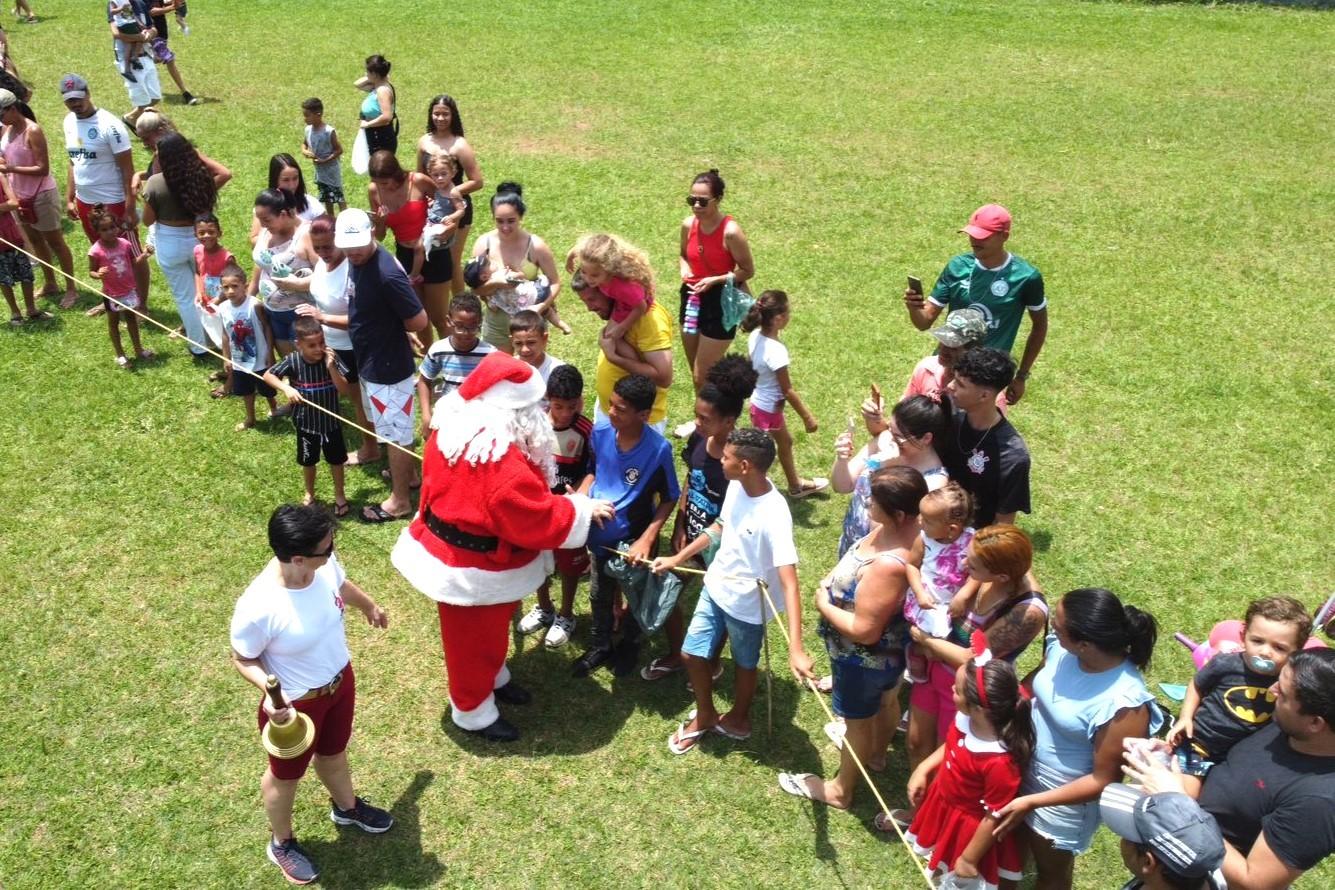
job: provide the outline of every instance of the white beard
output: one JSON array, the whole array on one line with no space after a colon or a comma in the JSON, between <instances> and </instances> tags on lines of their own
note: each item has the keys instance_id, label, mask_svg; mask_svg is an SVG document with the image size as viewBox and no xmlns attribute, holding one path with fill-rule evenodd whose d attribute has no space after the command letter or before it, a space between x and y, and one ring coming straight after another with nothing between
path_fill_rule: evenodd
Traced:
<instances>
[{"instance_id":1,"label":"white beard","mask_svg":"<svg viewBox=\"0 0 1335 890\"><path fill-rule=\"evenodd\" d=\"M466 402L456 390L441 398L433 410L432 427L437 430L437 446L448 463L452 465L462 458L472 465L499 461L513 444L542 472L550 485L554 485L556 476L555 459L557 440L547 414L538 403L520 409L492 406L477 398Z\"/></svg>"}]
</instances>

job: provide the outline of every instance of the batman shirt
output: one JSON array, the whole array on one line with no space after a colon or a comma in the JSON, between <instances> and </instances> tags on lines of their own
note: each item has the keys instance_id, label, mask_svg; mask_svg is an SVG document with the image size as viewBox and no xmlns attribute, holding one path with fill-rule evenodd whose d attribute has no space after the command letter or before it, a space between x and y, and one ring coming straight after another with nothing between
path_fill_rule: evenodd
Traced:
<instances>
[{"instance_id":1,"label":"batman shirt","mask_svg":"<svg viewBox=\"0 0 1335 890\"><path fill-rule=\"evenodd\" d=\"M1193 682L1202 701L1194 717L1194 744L1201 752L1204 759L1217 763L1224 760L1232 746L1271 721L1275 703L1274 695L1269 691L1277 676L1257 673L1247 668L1241 652L1215 655L1196 675Z\"/></svg>"}]
</instances>

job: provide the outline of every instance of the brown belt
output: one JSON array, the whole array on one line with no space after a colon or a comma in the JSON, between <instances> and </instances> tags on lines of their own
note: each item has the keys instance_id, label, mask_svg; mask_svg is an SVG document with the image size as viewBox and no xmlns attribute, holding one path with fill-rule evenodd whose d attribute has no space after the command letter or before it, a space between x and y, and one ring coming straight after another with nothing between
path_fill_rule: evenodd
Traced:
<instances>
[{"instance_id":1,"label":"brown belt","mask_svg":"<svg viewBox=\"0 0 1335 890\"><path fill-rule=\"evenodd\" d=\"M323 686L309 690L305 694L294 700L298 702L317 698L321 696L334 694L341 684L346 669L340 671L331 681Z\"/></svg>"}]
</instances>

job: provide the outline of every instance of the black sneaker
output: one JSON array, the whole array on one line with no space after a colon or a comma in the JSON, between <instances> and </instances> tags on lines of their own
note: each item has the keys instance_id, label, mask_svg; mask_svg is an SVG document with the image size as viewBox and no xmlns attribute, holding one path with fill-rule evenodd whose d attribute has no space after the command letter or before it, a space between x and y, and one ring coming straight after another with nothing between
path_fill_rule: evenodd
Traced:
<instances>
[{"instance_id":1,"label":"black sneaker","mask_svg":"<svg viewBox=\"0 0 1335 890\"><path fill-rule=\"evenodd\" d=\"M281 869L286 879L292 884L303 885L311 883L319 877L319 870L306 853L296 842L294 838L290 838L280 844L271 838L266 850L268 859Z\"/></svg>"},{"instance_id":2,"label":"black sneaker","mask_svg":"<svg viewBox=\"0 0 1335 890\"><path fill-rule=\"evenodd\" d=\"M572 676L579 678L586 677L599 667L608 662L612 656L612 652L610 648L595 647L588 650L575 661L572 666Z\"/></svg>"},{"instance_id":3,"label":"black sneaker","mask_svg":"<svg viewBox=\"0 0 1335 890\"><path fill-rule=\"evenodd\" d=\"M200 100L188 91L183 91L182 96L184 103L191 106L198 105Z\"/></svg>"},{"instance_id":4,"label":"black sneaker","mask_svg":"<svg viewBox=\"0 0 1335 890\"><path fill-rule=\"evenodd\" d=\"M343 811L331 800L330 819L338 825L354 825L366 832L376 834L383 833L389 830L394 821L390 813L385 810L370 805L360 797L356 797L354 807Z\"/></svg>"}]
</instances>

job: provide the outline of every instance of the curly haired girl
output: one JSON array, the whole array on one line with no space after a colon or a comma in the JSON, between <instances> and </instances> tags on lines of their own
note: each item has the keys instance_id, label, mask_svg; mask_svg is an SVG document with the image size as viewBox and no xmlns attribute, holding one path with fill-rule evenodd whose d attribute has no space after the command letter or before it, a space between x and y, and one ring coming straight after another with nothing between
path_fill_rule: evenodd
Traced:
<instances>
[{"instance_id":1,"label":"curly haired girl","mask_svg":"<svg viewBox=\"0 0 1335 890\"><path fill-rule=\"evenodd\" d=\"M582 237L572 250L570 263L577 261L585 281L608 297L613 304L610 322L604 331L604 336L621 341L653 304L654 284L652 268L645 252L614 235L600 233Z\"/></svg>"}]
</instances>

